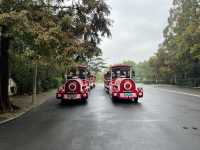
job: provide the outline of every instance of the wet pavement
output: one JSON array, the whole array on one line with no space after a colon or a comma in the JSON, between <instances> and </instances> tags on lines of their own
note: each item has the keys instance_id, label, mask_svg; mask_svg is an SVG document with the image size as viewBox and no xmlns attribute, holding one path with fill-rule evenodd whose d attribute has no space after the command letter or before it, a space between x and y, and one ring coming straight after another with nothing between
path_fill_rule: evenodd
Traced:
<instances>
[{"instance_id":1,"label":"wet pavement","mask_svg":"<svg viewBox=\"0 0 200 150\"><path fill-rule=\"evenodd\" d=\"M144 86L144 98L140 100L138 104L130 103L113 103L103 89L103 85L98 85L91 93L87 104L82 104L72 103L64 105L60 105L60 102L53 97L39 107L34 109L28 113L17 119L0 126L0 150L200 150L200 97L185 95L178 93L173 93L148 86Z\"/></svg>"}]
</instances>

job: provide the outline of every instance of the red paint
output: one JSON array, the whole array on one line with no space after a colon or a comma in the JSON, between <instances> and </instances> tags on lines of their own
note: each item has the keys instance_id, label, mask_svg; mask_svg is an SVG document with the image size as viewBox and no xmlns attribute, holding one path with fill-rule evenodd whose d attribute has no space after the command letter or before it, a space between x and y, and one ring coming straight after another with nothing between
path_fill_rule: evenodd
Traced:
<instances>
[{"instance_id":1,"label":"red paint","mask_svg":"<svg viewBox=\"0 0 200 150\"><path fill-rule=\"evenodd\" d=\"M111 97L115 98L128 100L132 100L140 98L144 97L143 96L143 89L141 88L137 88L134 79L131 78L131 68L129 65L117 64L119 65L114 65L110 67L108 72L104 74L104 86L105 90L109 93ZM113 75L113 71L115 71L119 72L120 75L116 77L116 73L115 76L112 76L111 73L111 71ZM126 71L126 73L130 73L128 75L124 77L123 75L124 68ZM122 76L121 74L122 72Z\"/></svg>"}]
</instances>

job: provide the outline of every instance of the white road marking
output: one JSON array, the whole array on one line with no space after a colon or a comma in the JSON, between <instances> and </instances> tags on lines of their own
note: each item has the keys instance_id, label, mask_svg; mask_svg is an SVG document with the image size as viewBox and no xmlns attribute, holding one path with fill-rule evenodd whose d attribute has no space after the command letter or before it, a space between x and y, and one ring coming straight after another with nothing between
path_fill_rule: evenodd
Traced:
<instances>
[{"instance_id":1,"label":"white road marking","mask_svg":"<svg viewBox=\"0 0 200 150\"><path fill-rule=\"evenodd\" d=\"M178 94L190 96L196 97L200 98L200 95L189 93L177 91L173 90L163 89L159 89L159 90L168 92Z\"/></svg>"}]
</instances>

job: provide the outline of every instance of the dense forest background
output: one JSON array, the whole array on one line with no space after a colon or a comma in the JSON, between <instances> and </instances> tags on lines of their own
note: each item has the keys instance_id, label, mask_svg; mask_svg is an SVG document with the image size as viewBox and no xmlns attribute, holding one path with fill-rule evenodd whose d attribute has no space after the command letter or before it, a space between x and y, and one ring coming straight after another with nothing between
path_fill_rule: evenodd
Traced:
<instances>
[{"instance_id":1,"label":"dense forest background","mask_svg":"<svg viewBox=\"0 0 200 150\"><path fill-rule=\"evenodd\" d=\"M138 82L164 84L173 84L185 86L193 86L195 87L200 86L200 0L174 0L173 5L170 11L170 15L168 19L168 23L167 27L163 30L164 41L160 44L157 53L148 60L137 64L132 61L125 61L125 63L132 64L136 72L136 78Z\"/></svg>"},{"instance_id":2,"label":"dense forest background","mask_svg":"<svg viewBox=\"0 0 200 150\"><path fill-rule=\"evenodd\" d=\"M78 2L73 0L69 1L41 0L36 1L32 0L2 0L0 7L0 24L8 27L7 36L11 38L9 49L9 76L17 83L18 89L18 94L31 93L34 85L33 79L35 75L35 69L37 69L37 91L40 92L48 90L48 89L58 87L64 79L64 75L66 68L79 63L89 64L101 55L101 50L98 46L101 40L101 37L110 36L109 26L111 25L111 21L108 17L109 13L110 13L108 5L102 0L98 1L94 0L83 0ZM97 68L92 68L95 72Z\"/></svg>"}]
</instances>

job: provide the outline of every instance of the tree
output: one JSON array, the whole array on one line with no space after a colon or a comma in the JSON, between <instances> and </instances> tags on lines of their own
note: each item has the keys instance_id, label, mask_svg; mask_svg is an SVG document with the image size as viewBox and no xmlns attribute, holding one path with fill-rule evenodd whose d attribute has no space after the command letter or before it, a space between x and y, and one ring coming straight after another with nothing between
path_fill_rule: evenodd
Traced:
<instances>
[{"instance_id":1,"label":"tree","mask_svg":"<svg viewBox=\"0 0 200 150\"><path fill-rule=\"evenodd\" d=\"M23 1L7 0L2 0L0 7L0 25L4 25L8 28L6 35L11 38L10 50L9 52L29 59L31 63L35 66L33 94L36 94L37 71L38 64L43 63L49 64L49 62L53 62L56 64L63 64L65 67L61 67L62 69L74 63L78 61L81 62L98 55L102 52L97 46L101 40L105 35L110 36L109 26L111 25L111 21L107 17L110 12L106 3L102 0L91 0L73 1L72 5L64 6L58 5L64 1L57 2L41 0L36 2L32 0Z\"/></svg>"},{"instance_id":2,"label":"tree","mask_svg":"<svg viewBox=\"0 0 200 150\"><path fill-rule=\"evenodd\" d=\"M106 63L105 64L104 59L99 56L98 57L94 57L88 61L88 67L91 72L92 73L96 75L97 73L103 71L101 70L107 68Z\"/></svg>"},{"instance_id":3,"label":"tree","mask_svg":"<svg viewBox=\"0 0 200 150\"><path fill-rule=\"evenodd\" d=\"M199 0L174 0L173 5L170 11L170 15L168 19L168 24L163 33L164 37L164 42L160 44L158 51L153 57L149 59L149 65L153 68L154 72L155 80L160 81L163 83L184 84L193 86L197 86L197 82L199 85L200 79L197 78L200 76L199 72L195 71L200 65L199 61L200 59L200 53L199 49L200 43L200 9Z\"/></svg>"},{"instance_id":4,"label":"tree","mask_svg":"<svg viewBox=\"0 0 200 150\"><path fill-rule=\"evenodd\" d=\"M9 40L5 35L5 33L7 29L5 26L1 26L0 35L1 36L0 39L0 73L1 71L0 78L0 111L1 109L4 113L7 110L11 110L11 104L9 100L8 99L8 68L8 54L9 44Z\"/></svg>"}]
</instances>

